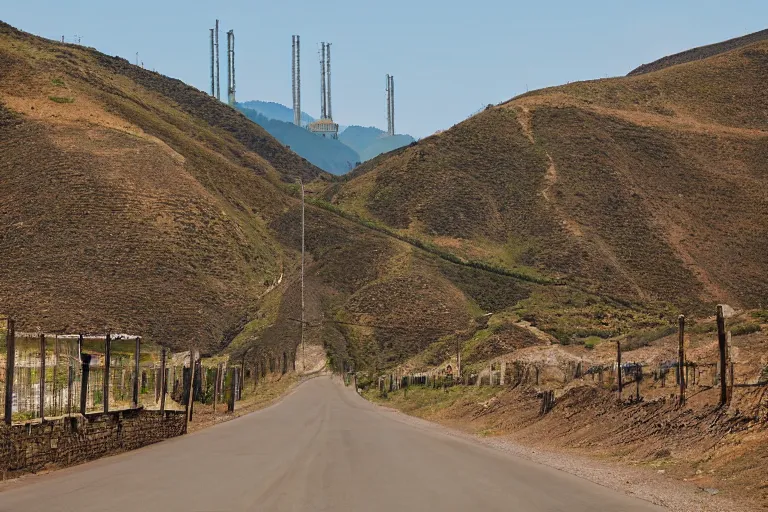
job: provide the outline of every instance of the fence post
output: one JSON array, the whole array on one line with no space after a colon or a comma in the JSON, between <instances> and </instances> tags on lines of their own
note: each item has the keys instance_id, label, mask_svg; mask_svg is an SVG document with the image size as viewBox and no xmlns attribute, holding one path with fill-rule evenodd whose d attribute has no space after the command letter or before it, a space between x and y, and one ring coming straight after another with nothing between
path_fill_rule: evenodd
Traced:
<instances>
[{"instance_id":1,"label":"fence post","mask_svg":"<svg viewBox=\"0 0 768 512\"><path fill-rule=\"evenodd\" d=\"M135 341L134 365L135 369L135 373L133 395L133 407L137 409L139 404L140 386L140 348L141 338L137 337Z\"/></svg>"},{"instance_id":2,"label":"fence post","mask_svg":"<svg viewBox=\"0 0 768 512\"><path fill-rule=\"evenodd\" d=\"M727 398L728 403L730 404L732 399L734 388L734 366L732 354L732 332L728 330L726 339L727 343L727 363L729 374L728 381L729 379L729 384Z\"/></svg>"},{"instance_id":3,"label":"fence post","mask_svg":"<svg viewBox=\"0 0 768 512\"><path fill-rule=\"evenodd\" d=\"M237 368L233 367L231 371L230 393L228 399L228 412L233 412L235 407L235 401L236 397L235 395L237 388Z\"/></svg>"},{"instance_id":4,"label":"fence post","mask_svg":"<svg viewBox=\"0 0 768 512\"><path fill-rule=\"evenodd\" d=\"M104 405L103 409L104 413L109 413L109 387L111 355L111 337L108 332L105 339L105 360L103 386L103 397Z\"/></svg>"},{"instance_id":5,"label":"fence post","mask_svg":"<svg viewBox=\"0 0 768 512\"><path fill-rule=\"evenodd\" d=\"M505 380L506 368L507 364L505 360L501 362L500 375L499 383L500 387L505 385Z\"/></svg>"},{"instance_id":6,"label":"fence post","mask_svg":"<svg viewBox=\"0 0 768 512\"><path fill-rule=\"evenodd\" d=\"M194 393L195 360L195 350L191 348L190 353L190 371L189 386L187 394L186 415L186 425L192 420L192 405ZM185 424L185 433L187 428Z\"/></svg>"},{"instance_id":7,"label":"fence post","mask_svg":"<svg viewBox=\"0 0 768 512\"><path fill-rule=\"evenodd\" d=\"M219 390L219 383L221 368L221 363L219 363L216 368L213 393L213 410L215 414L217 402Z\"/></svg>"},{"instance_id":8,"label":"fence post","mask_svg":"<svg viewBox=\"0 0 768 512\"><path fill-rule=\"evenodd\" d=\"M678 318L679 330L679 340L678 347L679 351L678 358L678 367L680 391L679 392L679 405L681 406L685 404L686 381L684 367L685 369L685 354L684 343L685 321L685 316L681 314Z\"/></svg>"},{"instance_id":9,"label":"fence post","mask_svg":"<svg viewBox=\"0 0 768 512\"><path fill-rule=\"evenodd\" d=\"M12 425L13 401L13 386L15 362L15 321L9 317L7 320L7 329L6 344L7 342L6 367L5 396L4 418L7 425Z\"/></svg>"},{"instance_id":10,"label":"fence post","mask_svg":"<svg viewBox=\"0 0 768 512\"><path fill-rule=\"evenodd\" d=\"M45 362L46 344L45 336L42 332L40 335L40 364L39 387L40 385L39 396L40 401L39 408L39 412L41 421L44 421L45 411L45 383L46 361Z\"/></svg>"},{"instance_id":11,"label":"fence post","mask_svg":"<svg viewBox=\"0 0 768 512\"><path fill-rule=\"evenodd\" d=\"M617 370L618 390L619 398L621 399L623 389L622 370L622 357L620 341L617 339Z\"/></svg>"},{"instance_id":12,"label":"fence post","mask_svg":"<svg viewBox=\"0 0 768 512\"><path fill-rule=\"evenodd\" d=\"M161 360L160 383L160 410L163 414L165 410L165 397L167 389L166 368L166 348L163 346L161 354Z\"/></svg>"},{"instance_id":13,"label":"fence post","mask_svg":"<svg viewBox=\"0 0 768 512\"><path fill-rule=\"evenodd\" d=\"M723 307L722 305L717 305L717 319L718 341L719 346L720 370L720 406L723 406L727 404L727 360L726 350L727 346L726 342L725 323Z\"/></svg>"},{"instance_id":14,"label":"fence post","mask_svg":"<svg viewBox=\"0 0 768 512\"><path fill-rule=\"evenodd\" d=\"M87 411L87 405L88 385L91 359L91 355L81 353L80 358L82 367L81 370L81 379L80 402L80 414L85 415Z\"/></svg>"}]
</instances>

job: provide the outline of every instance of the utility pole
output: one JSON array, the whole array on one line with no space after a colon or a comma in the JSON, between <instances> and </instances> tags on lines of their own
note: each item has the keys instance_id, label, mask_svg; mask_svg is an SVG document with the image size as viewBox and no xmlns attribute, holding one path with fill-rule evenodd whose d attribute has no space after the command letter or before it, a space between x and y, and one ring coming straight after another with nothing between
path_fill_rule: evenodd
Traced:
<instances>
[{"instance_id":1,"label":"utility pole","mask_svg":"<svg viewBox=\"0 0 768 512\"><path fill-rule=\"evenodd\" d=\"M720 384L720 406L726 405L728 400L727 391L727 345L725 329L724 309L722 305L717 305L717 324L720 364L719 370Z\"/></svg>"},{"instance_id":2,"label":"utility pole","mask_svg":"<svg viewBox=\"0 0 768 512\"><path fill-rule=\"evenodd\" d=\"M305 196L303 182L300 178L301 194L301 221L302 225L301 230L301 335L302 357L302 369L305 374L306 372L305 346L304 335L305 309L304 284L305 245Z\"/></svg>"},{"instance_id":3,"label":"utility pole","mask_svg":"<svg viewBox=\"0 0 768 512\"><path fill-rule=\"evenodd\" d=\"M679 349L678 374L680 390L679 393L679 405L681 406L685 404L685 397L686 385L684 367L685 369L685 354L684 343L685 321L685 316L681 314L678 318L679 328Z\"/></svg>"}]
</instances>

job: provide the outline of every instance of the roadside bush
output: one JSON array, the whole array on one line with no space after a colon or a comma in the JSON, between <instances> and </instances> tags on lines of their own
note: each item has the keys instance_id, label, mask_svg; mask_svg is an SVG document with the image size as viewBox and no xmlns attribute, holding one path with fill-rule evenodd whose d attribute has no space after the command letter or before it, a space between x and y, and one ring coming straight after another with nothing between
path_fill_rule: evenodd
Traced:
<instances>
[{"instance_id":1,"label":"roadside bush","mask_svg":"<svg viewBox=\"0 0 768 512\"><path fill-rule=\"evenodd\" d=\"M752 322L747 322L734 326L731 330L732 336L737 336L750 334L761 331L761 327L760 324Z\"/></svg>"}]
</instances>

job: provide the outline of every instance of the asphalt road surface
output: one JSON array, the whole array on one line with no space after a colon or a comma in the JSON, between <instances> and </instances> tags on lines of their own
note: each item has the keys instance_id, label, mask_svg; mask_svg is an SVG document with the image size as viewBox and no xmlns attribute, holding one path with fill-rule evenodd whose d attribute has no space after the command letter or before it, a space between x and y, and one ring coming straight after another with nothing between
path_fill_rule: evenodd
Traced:
<instances>
[{"instance_id":1,"label":"asphalt road surface","mask_svg":"<svg viewBox=\"0 0 768 512\"><path fill-rule=\"evenodd\" d=\"M480 444L445 434L437 428L415 426L403 416L370 404L328 377L307 381L283 401L267 409L188 435L138 450L45 475L30 477L0 492L0 512L202 511L384 511L389 512L424 511L561 511L574 512L663 510L641 500L632 498L555 469L502 453Z\"/></svg>"}]
</instances>

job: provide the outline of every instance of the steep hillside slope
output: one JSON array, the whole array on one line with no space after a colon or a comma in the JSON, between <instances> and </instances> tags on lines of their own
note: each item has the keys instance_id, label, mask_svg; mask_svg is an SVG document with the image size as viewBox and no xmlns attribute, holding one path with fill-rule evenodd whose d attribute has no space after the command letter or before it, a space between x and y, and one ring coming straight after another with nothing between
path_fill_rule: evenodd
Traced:
<instances>
[{"instance_id":1,"label":"steep hillside slope","mask_svg":"<svg viewBox=\"0 0 768 512\"><path fill-rule=\"evenodd\" d=\"M642 65L630 72L628 76L637 75L660 70L668 67L703 59L717 55L761 41L768 40L768 29L718 43L690 49L679 53L667 56L650 63Z\"/></svg>"},{"instance_id":2,"label":"steep hillside slope","mask_svg":"<svg viewBox=\"0 0 768 512\"><path fill-rule=\"evenodd\" d=\"M329 176L294 154L241 114L203 93L171 79L86 48L49 41L0 25L0 269L0 312L14 316L20 331L129 332L180 351L194 346L210 354L226 347L234 357L274 364L283 357L299 357L300 280L299 275L300 207L296 177L303 176L311 198L313 189L322 189ZM335 367L359 363L378 368L409 357L441 337L465 331L472 325L473 300L442 271L436 257L324 209L307 205L306 334L307 342L326 346Z\"/></svg>"},{"instance_id":3,"label":"steep hillside slope","mask_svg":"<svg viewBox=\"0 0 768 512\"><path fill-rule=\"evenodd\" d=\"M290 200L275 186L283 180L323 178L324 173L296 156L239 113L186 85L85 48L55 43L20 32L2 23L0 30L0 155L0 267L0 310L16 317L20 329L139 332L156 341L176 347L196 346L209 351L232 337L244 320L247 308L283 273L283 250L268 231L268 222L285 208Z\"/></svg>"},{"instance_id":4,"label":"steep hillside slope","mask_svg":"<svg viewBox=\"0 0 768 512\"><path fill-rule=\"evenodd\" d=\"M345 210L456 255L523 272L561 278L605 295L640 302L666 301L694 311L706 303L721 302L758 307L768 296L768 155L768 88L768 42L761 42L702 60L632 77L579 83L532 92L483 112L449 130L381 159L343 185L334 187L332 201Z\"/></svg>"},{"instance_id":5,"label":"steep hillside slope","mask_svg":"<svg viewBox=\"0 0 768 512\"><path fill-rule=\"evenodd\" d=\"M268 118L251 109L238 107L243 114L250 120L262 127L280 142L314 165L326 171L337 175L344 174L354 167L361 157L352 149L338 140L323 137L312 133L306 129L295 125L291 122L285 122Z\"/></svg>"}]
</instances>

